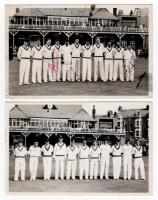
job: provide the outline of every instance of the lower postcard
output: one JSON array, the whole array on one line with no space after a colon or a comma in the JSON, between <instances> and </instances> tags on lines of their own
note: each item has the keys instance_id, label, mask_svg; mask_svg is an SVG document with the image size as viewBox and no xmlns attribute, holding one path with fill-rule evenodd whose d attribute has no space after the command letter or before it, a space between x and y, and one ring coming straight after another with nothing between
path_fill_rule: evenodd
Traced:
<instances>
[{"instance_id":1,"label":"lower postcard","mask_svg":"<svg viewBox=\"0 0 158 200\"><path fill-rule=\"evenodd\" d=\"M52 195L71 194L76 194L117 195L150 195L152 192L152 102L147 101L125 102L114 101L108 102L69 102L62 103L49 101L44 103L6 103L6 168L7 173L6 190L8 195L29 194L48 194Z\"/></svg>"}]
</instances>

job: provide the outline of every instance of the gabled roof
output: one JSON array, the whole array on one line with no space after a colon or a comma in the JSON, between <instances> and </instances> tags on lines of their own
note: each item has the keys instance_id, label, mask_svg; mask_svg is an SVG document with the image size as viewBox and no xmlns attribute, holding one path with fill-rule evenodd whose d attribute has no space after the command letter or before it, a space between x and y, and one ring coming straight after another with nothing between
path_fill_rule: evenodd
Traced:
<instances>
[{"instance_id":1,"label":"gabled roof","mask_svg":"<svg viewBox=\"0 0 158 200\"><path fill-rule=\"evenodd\" d=\"M34 8L25 8L19 11L19 12L14 15L17 16L32 16L43 17L47 16L40 10L42 9Z\"/></svg>"},{"instance_id":2,"label":"gabled roof","mask_svg":"<svg viewBox=\"0 0 158 200\"><path fill-rule=\"evenodd\" d=\"M15 107L10 111L9 116L11 118L22 118L27 116L27 118L44 118L61 119L68 119L75 115L78 112L82 109L81 105L55 105L56 109L52 109L50 108L48 113L48 109L43 109L44 105L19 105ZM21 113L22 111L23 115ZM21 112L18 111L20 110Z\"/></svg>"},{"instance_id":3,"label":"gabled roof","mask_svg":"<svg viewBox=\"0 0 158 200\"><path fill-rule=\"evenodd\" d=\"M114 19L114 20L118 19L105 8L103 8L95 9L91 17L90 14L90 8L25 8L19 11L19 12L14 15L17 16L39 16L43 17L50 16L56 16L79 17L87 17L105 19Z\"/></svg>"},{"instance_id":4,"label":"gabled roof","mask_svg":"<svg viewBox=\"0 0 158 200\"><path fill-rule=\"evenodd\" d=\"M83 108L82 109L78 111L75 115L70 118L70 120L81 121L95 121Z\"/></svg>"},{"instance_id":5,"label":"gabled roof","mask_svg":"<svg viewBox=\"0 0 158 200\"><path fill-rule=\"evenodd\" d=\"M30 118L18 107L20 106L16 106L10 110L9 115L10 118L20 118L25 119Z\"/></svg>"},{"instance_id":6,"label":"gabled roof","mask_svg":"<svg viewBox=\"0 0 158 200\"><path fill-rule=\"evenodd\" d=\"M127 110L123 110L119 113L121 113L123 118L125 118L132 117L130 118L135 117L135 115L139 112L141 115L141 117L145 117L149 114L149 110L143 109L131 109Z\"/></svg>"}]
</instances>

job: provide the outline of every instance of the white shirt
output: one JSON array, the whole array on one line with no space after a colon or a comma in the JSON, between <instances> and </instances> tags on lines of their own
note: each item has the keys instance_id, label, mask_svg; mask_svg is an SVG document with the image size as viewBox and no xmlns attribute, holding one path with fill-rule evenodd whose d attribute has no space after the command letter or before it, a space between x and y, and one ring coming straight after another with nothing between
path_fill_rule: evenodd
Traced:
<instances>
[{"instance_id":1,"label":"white shirt","mask_svg":"<svg viewBox=\"0 0 158 200\"><path fill-rule=\"evenodd\" d=\"M123 154L124 158L132 158L133 149L132 145L126 145L126 143L123 147Z\"/></svg>"},{"instance_id":2,"label":"white shirt","mask_svg":"<svg viewBox=\"0 0 158 200\"><path fill-rule=\"evenodd\" d=\"M39 157L41 154L41 148L40 147L30 146L29 150L30 158L31 156L34 157Z\"/></svg>"},{"instance_id":3,"label":"white shirt","mask_svg":"<svg viewBox=\"0 0 158 200\"><path fill-rule=\"evenodd\" d=\"M32 48L31 52L31 56L34 58L42 59L43 55L42 54L42 47L41 46L37 46L36 44L36 46Z\"/></svg>"},{"instance_id":4,"label":"white shirt","mask_svg":"<svg viewBox=\"0 0 158 200\"><path fill-rule=\"evenodd\" d=\"M52 48L53 53L53 57L55 58L58 57L56 58L61 57L62 51L62 46L60 45L53 45Z\"/></svg>"},{"instance_id":5,"label":"white shirt","mask_svg":"<svg viewBox=\"0 0 158 200\"><path fill-rule=\"evenodd\" d=\"M135 157L142 157L142 147L141 145L138 149L138 146L135 146L133 149L134 158Z\"/></svg>"},{"instance_id":6,"label":"white shirt","mask_svg":"<svg viewBox=\"0 0 158 200\"><path fill-rule=\"evenodd\" d=\"M96 147L92 146L91 145L89 152L90 157L93 158L100 158L100 149L97 145Z\"/></svg>"},{"instance_id":7,"label":"white shirt","mask_svg":"<svg viewBox=\"0 0 158 200\"><path fill-rule=\"evenodd\" d=\"M68 146L67 149L67 159L70 160L76 160L78 152L79 152L79 150L77 146L71 147L72 146Z\"/></svg>"},{"instance_id":8,"label":"white shirt","mask_svg":"<svg viewBox=\"0 0 158 200\"><path fill-rule=\"evenodd\" d=\"M54 147L54 156L59 156L57 155L61 156L65 156L66 154L66 146L63 142L62 144L56 143Z\"/></svg>"},{"instance_id":9,"label":"white shirt","mask_svg":"<svg viewBox=\"0 0 158 200\"><path fill-rule=\"evenodd\" d=\"M52 55L53 51L52 46L49 46L48 48L47 44L43 46L42 49L42 53L44 58L52 58Z\"/></svg>"},{"instance_id":10,"label":"white shirt","mask_svg":"<svg viewBox=\"0 0 158 200\"><path fill-rule=\"evenodd\" d=\"M89 154L89 148L86 144L86 146L81 145L79 148L79 152L80 158L88 158Z\"/></svg>"},{"instance_id":11,"label":"white shirt","mask_svg":"<svg viewBox=\"0 0 158 200\"><path fill-rule=\"evenodd\" d=\"M127 60L131 60L132 58L132 52L131 51L127 49L127 50L124 51L124 59Z\"/></svg>"},{"instance_id":12,"label":"white shirt","mask_svg":"<svg viewBox=\"0 0 158 200\"><path fill-rule=\"evenodd\" d=\"M111 148L109 144L104 145L106 144L102 144L100 147L101 158L109 158L111 152Z\"/></svg>"},{"instance_id":13,"label":"white shirt","mask_svg":"<svg viewBox=\"0 0 158 200\"><path fill-rule=\"evenodd\" d=\"M69 44L68 46L64 45L62 46L62 50L64 61L68 60L71 61L71 47Z\"/></svg>"},{"instance_id":14,"label":"white shirt","mask_svg":"<svg viewBox=\"0 0 158 200\"><path fill-rule=\"evenodd\" d=\"M49 144L49 146L43 145L41 149L41 151L42 151L44 156L52 156L53 150L53 146Z\"/></svg>"},{"instance_id":15,"label":"white shirt","mask_svg":"<svg viewBox=\"0 0 158 200\"><path fill-rule=\"evenodd\" d=\"M114 48L112 47L108 47L108 45L105 49L104 47L105 57L105 58L109 58L112 59L114 54Z\"/></svg>"},{"instance_id":16,"label":"white shirt","mask_svg":"<svg viewBox=\"0 0 158 200\"><path fill-rule=\"evenodd\" d=\"M116 145L113 145L111 151L112 155L115 156L121 156L122 152L122 148L120 144L117 148Z\"/></svg>"},{"instance_id":17,"label":"white shirt","mask_svg":"<svg viewBox=\"0 0 158 200\"><path fill-rule=\"evenodd\" d=\"M103 56L104 48L103 44L102 43L98 44L100 45L96 44L93 46L93 50L95 55L93 56Z\"/></svg>"},{"instance_id":18,"label":"white shirt","mask_svg":"<svg viewBox=\"0 0 158 200\"><path fill-rule=\"evenodd\" d=\"M18 50L17 56L20 61L21 59L22 58L30 58L31 54L31 49L28 45L28 47L26 47L23 45L24 46L20 46Z\"/></svg>"},{"instance_id":19,"label":"white shirt","mask_svg":"<svg viewBox=\"0 0 158 200\"><path fill-rule=\"evenodd\" d=\"M71 45L71 47L72 57L76 57L80 58L81 50L81 46L79 43L78 45L74 43L74 44Z\"/></svg>"},{"instance_id":20,"label":"white shirt","mask_svg":"<svg viewBox=\"0 0 158 200\"><path fill-rule=\"evenodd\" d=\"M123 59L124 53L124 48L120 47L120 48L115 47L117 48L114 48L114 58L119 59Z\"/></svg>"},{"instance_id":21,"label":"white shirt","mask_svg":"<svg viewBox=\"0 0 158 200\"><path fill-rule=\"evenodd\" d=\"M82 48L83 57L86 57L91 58L91 56L93 48L91 45L87 46L88 45L83 45Z\"/></svg>"},{"instance_id":22,"label":"white shirt","mask_svg":"<svg viewBox=\"0 0 158 200\"><path fill-rule=\"evenodd\" d=\"M136 58L136 54L135 50L131 49L132 57L133 66L135 63Z\"/></svg>"},{"instance_id":23,"label":"white shirt","mask_svg":"<svg viewBox=\"0 0 158 200\"><path fill-rule=\"evenodd\" d=\"M26 154L27 156L27 151L25 147L16 147L14 151L14 155L17 157L25 157Z\"/></svg>"}]
</instances>

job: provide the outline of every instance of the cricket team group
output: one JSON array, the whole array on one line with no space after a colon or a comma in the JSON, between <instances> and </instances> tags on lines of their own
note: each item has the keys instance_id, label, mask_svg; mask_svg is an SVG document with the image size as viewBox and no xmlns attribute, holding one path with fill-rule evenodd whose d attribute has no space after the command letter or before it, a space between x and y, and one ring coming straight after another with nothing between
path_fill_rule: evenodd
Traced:
<instances>
[{"instance_id":1,"label":"cricket team group","mask_svg":"<svg viewBox=\"0 0 158 200\"><path fill-rule=\"evenodd\" d=\"M47 39L46 44L42 47L40 40L37 40L35 46L31 47L29 46L29 42L26 38L23 45L19 47L18 51L17 56L20 61L19 78L19 85L27 84L36 83L48 82L61 81L97 81L100 79L105 82L108 81L134 81L134 75L136 55L135 51L130 44L125 50L118 41L115 45L108 41L106 46L101 43L99 36L95 40L95 44L91 45L89 40L87 39L84 45L81 45L79 39L75 38L74 44L69 45L69 41L65 39L65 45L60 45L59 39L56 39L55 43L52 47L51 43L51 39ZM30 71L32 71L31 77L33 77L29 81Z\"/></svg>"},{"instance_id":2,"label":"cricket team group","mask_svg":"<svg viewBox=\"0 0 158 200\"><path fill-rule=\"evenodd\" d=\"M21 171L21 181L25 181L25 168L26 156L29 155L30 182L36 180L38 165L39 157L42 156L43 160L44 181L50 180L52 172L52 160L55 159L55 180L59 179L63 180L65 176L68 181L71 178L73 181L76 177L77 166L79 169L79 180L88 179L103 179L105 176L105 179L109 179L109 168L111 159L110 158L112 155L113 179L117 181L120 177L121 169L123 169L123 175L124 180L131 180L133 164L134 161L134 176L135 180L142 179L140 180L145 180L145 175L144 162L142 156L142 147L139 140L137 140L134 146L131 145L129 140L126 140L124 145L120 145L120 141L118 138L113 145L109 145L109 142L105 138L104 144L98 145L96 139L90 147L89 147L86 140L84 138L81 145L77 146L73 139L68 147L64 142L62 135L59 135L58 142L53 147L47 139L41 149L38 145L38 141L34 139L34 144L30 147L28 151L26 149L23 145L23 141L19 141L18 146L14 149L15 163L15 172L14 181L18 181L20 173ZM140 177L139 174L139 169L140 171ZM66 173L64 176L64 172Z\"/></svg>"}]
</instances>

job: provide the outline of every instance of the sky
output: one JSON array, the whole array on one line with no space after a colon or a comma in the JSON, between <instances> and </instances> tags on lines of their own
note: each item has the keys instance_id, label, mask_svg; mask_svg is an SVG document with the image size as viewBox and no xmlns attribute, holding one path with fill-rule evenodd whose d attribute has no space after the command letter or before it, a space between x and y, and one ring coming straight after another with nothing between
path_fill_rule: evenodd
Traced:
<instances>
[{"instance_id":1,"label":"sky","mask_svg":"<svg viewBox=\"0 0 158 200\"><path fill-rule=\"evenodd\" d=\"M142 7L142 5L139 6L139 5L134 6L136 5L104 5L105 8L106 7L112 14L114 6L116 8L117 8L118 11L119 9L123 10L124 14L129 14L131 10L135 10L133 9L137 7ZM27 6L27 4L24 8L23 4L22 6L17 5L15 6L16 5L12 6L9 8L9 16L13 16L15 13L15 8L21 8L19 9L26 8ZM89 8L89 5L80 5L80 7L85 7ZM34 4L30 6L33 8L34 6L34 8L38 8L36 7L38 6ZM43 4L42 7L48 7L46 8L50 7L49 8L51 7L49 6L45 4L44 6ZM67 6L63 5L61 6L65 8ZM100 7L104 7L103 6L99 5ZM58 6L58 7L62 7L60 6L62 5ZM39 6L38 7L42 6L41 5ZM96 6L97 8L98 6L98 5Z\"/></svg>"},{"instance_id":2,"label":"sky","mask_svg":"<svg viewBox=\"0 0 158 200\"><path fill-rule=\"evenodd\" d=\"M140 109L144 108L148 105L150 105L150 102L126 102L122 101L122 102L115 101L113 102L106 102L84 103L59 103L64 105L68 104L72 105L73 104L82 105L82 107L86 110L88 114L92 115L92 109L94 104L96 109L96 114L99 115L103 115L107 114L108 110L117 111L119 106L122 106L123 109ZM12 108L16 105L11 103L7 105L7 109L8 111L12 109ZM57 103L53 102L47 104L53 104L57 105ZM46 103L39 103L37 104L44 105L48 103Z\"/></svg>"}]
</instances>

